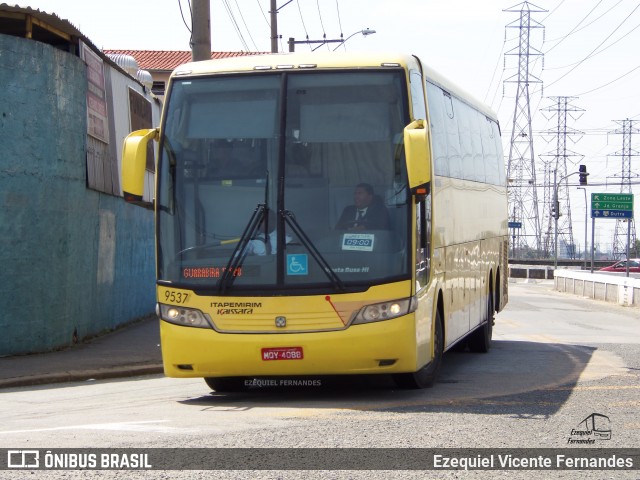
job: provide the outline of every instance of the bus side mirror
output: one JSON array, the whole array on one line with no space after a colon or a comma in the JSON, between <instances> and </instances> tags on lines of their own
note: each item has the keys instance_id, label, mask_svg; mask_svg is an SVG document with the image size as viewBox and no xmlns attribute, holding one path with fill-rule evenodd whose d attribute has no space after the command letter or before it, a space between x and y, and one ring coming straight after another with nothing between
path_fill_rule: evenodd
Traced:
<instances>
[{"instance_id":1,"label":"bus side mirror","mask_svg":"<svg viewBox=\"0 0 640 480\"><path fill-rule=\"evenodd\" d=\"M158 138L158 129L145 129L135 131L131 133L125 138L122 157L122 182L123 194L125 201L138 204L143 204L144 182L144 177L146 168L147 154L147 150L149 142Z\"/></svg>"},{"instance_id":2,"label":"bus side mirror","mask_svg":"<svg viewBox=\"0 0 640 480\"><path fill-rule=\"evenodd\" d=\"M427 184L431 179L431 161L427 130L425 127L425 120L420 119L414 121L405 127L404 132L404 139L406 163L408 175L409 186L412 190L419 186Z\"/></svg>"}]
</instances>

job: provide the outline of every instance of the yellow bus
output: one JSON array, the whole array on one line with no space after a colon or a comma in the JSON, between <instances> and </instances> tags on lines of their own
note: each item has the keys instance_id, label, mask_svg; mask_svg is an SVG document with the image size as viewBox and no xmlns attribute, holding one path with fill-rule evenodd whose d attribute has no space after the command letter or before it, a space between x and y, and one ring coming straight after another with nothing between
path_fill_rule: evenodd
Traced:
<instances>
[{"instance_id":1,"label":"yellow bus","mask_svg":"<svg viewBox=\"0 0 640 480\"><path fill-rule=\"evenodd\" d=\"M494 317L507 303L507 203L505 175L499 128L495 114L427 67L415 55L298 54L250 56L185 64L174 71L169 82L160 128L133 132L125 141L123 156L123 191L128 202L142 200L147 149L152 140L158 140L155 198L157 253L157 291L164 370L169 377L201 377L216 391L235 391L261 378L354 374L391 374L402 388L424 388L434 383L444 352L456 345L485 353L490 347Z\"/></svg>"}]
</instances>

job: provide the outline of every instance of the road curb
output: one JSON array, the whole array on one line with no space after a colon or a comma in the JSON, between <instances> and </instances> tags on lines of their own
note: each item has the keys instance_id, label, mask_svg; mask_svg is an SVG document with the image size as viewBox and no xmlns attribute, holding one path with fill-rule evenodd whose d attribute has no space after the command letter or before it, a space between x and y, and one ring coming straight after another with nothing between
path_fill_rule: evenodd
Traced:
<instances>
[{"instance_id":1,"label":"road curb","mask_svg":"<svg viewBox=\"0 0 640 480\"><path fill-rule=\"evenodd\" d=\"M148 365L112 367L101 369L77 371L70 371L42 374L21 377L9 378L0 380L0 389L29 386L82 381L118 378L146 375L163 374L163 364Z\"/></svg>"}]
</instances>

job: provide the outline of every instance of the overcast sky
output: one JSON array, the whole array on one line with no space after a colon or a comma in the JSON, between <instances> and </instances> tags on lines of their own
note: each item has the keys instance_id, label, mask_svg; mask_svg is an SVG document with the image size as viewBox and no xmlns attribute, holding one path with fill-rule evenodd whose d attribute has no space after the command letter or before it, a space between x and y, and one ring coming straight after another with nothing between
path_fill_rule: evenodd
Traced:
<instances>
[{"instance_id":1,"label":"overcast sky","mask_svg":"<svg viewBox=\"0 0 640 480\"><path fill-rule=\"evenodd\" d=\"M640 122L640 2L633 0L540 0L529 4L547 12L532 13L532 18L545 27L531 30L531 45L544 54L531 67L531 72L543 81L543 92L539 84L531 85L531 109L534 121L536 164L543 162L538 155L555 151L555 137L541 133L556 127L557 119L543 109L552 105L551 96L575 96L572 105L585 111L568 120L568 127L585 133L569 138L568 149L585 156L574 161L588 165L590 183L609 184L590 187L589 192L620 192L619 180L611 177L621 173L621 157L614 155L622 150L622 135L606 134L620 127L613 120L633 119ZM371 36L354 35L340 48L349 51L399 51L418 55L423 61L492 107L499 114L506 153L511 133L515 103L515 85L503 82L517 73L517 57L503 55L518 47L519 28L504 28L509 24L518 25L519 13L505 12L513 7L518 11L520 3L500 0L291 0L278 0L278 32L282 36L281 51L288 51L287 39L338 39L342 33L345 38L367 27L377 31ZM55 14L72 22L99 48L114 49L189 50L190 7L188 0L111 0L107 2L60 0L21 0L19 4ZM211 0L212 51L270 51L269 0ZM573 187L571 200L575 240L582 246L584 233L584 194ZM615 220L599 222L599 244L610 244ZM639 172L640 157L632 157L632 172ZM632 137L633 150L640 151L639 133ZM310 50L308 45L296 45L296 50ZM229 9L233 12L237 29L230 18ZM334 49L337 44L329 44L322 49ZM636 212L640 203L636 198Z\"/></svg>"}]
</instances>

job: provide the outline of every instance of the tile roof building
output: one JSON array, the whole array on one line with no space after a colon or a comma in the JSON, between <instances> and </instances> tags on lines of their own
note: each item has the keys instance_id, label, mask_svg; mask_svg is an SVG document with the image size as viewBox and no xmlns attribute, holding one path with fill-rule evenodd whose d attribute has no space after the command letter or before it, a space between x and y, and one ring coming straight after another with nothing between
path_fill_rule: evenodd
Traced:
<instances>
[{"instance_id":1,"label":"tile roof building","mask_svg":"<svg viewBox=\"0 0 640 480\"><path fill-rule=\"evenodd\" d=\"M191 61L191 51L144 50L118 50L106 49L102 51L107 55L128 55L134 58L138 65L139 69L148 71L153 76L153 85L152 89L153 93L159 96L163 96L167 82L172 71L180 65ZM211 52L211 59L217 59L260 54L254 52Z\"/></svg>"}]
</instances>

